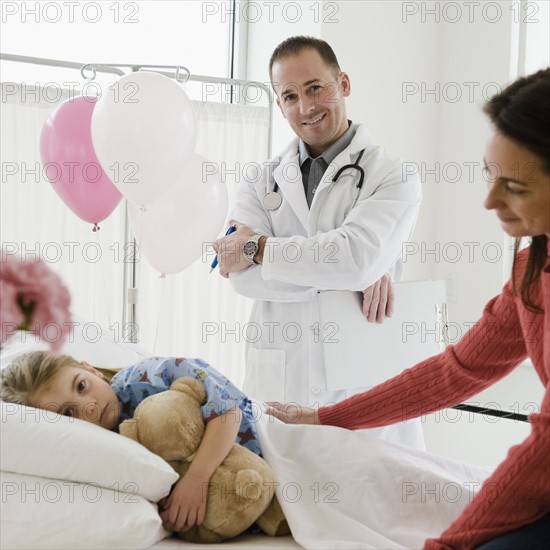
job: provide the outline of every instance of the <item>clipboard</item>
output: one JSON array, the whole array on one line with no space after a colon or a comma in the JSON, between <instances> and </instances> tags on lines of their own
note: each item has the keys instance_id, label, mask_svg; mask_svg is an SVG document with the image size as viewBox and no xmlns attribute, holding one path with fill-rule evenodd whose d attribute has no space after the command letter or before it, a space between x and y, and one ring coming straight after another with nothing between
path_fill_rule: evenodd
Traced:
<instances>
[{"instance_id":1,"label":"clipboard","mask_svg":"<svg viewBox=\"0 0 550 550\"><path fill-rule=\"evenodd\" d=\"M446 290L444 281L414 281L394 284L395 303L393 315L381 324L368 322L362 312L362 293L350 291L320 291L318 295L321 321L319 335L322 340L324 355L326 384L329 391L333 391L372 386L379 384L421 361L441 352L445 348L446 320Z\"/></svg>"}]
</instances>

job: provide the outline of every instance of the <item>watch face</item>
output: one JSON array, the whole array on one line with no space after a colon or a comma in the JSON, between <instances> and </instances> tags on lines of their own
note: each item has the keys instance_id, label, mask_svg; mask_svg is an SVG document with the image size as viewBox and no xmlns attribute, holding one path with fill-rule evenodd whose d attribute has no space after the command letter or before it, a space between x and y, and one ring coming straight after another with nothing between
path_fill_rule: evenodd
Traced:
<instances>
[{"instance_id":1,"label":"watch face","mask_svg":"<svg viewBox=\"0 0 550 550\"><path fill-rule=\"evenodd\" d=\"M256 252L258 247L256 243L249 241L247 242L246 242L243 248L243 253L248 256L254 255Z\"/></svg>"}]
</instances>

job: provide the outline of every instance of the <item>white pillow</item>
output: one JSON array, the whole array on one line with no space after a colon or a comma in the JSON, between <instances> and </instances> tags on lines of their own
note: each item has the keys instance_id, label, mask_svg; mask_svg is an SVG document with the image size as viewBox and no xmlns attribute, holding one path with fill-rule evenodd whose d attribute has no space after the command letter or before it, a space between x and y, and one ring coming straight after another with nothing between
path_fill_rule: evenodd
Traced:
<instances>
[{"instance_id":1,"label":"white pillow","mask_svg":"<svg viewBox=\"0 0 550 550\"><path fill-rule=\"evenodd\" d=\"M50 411L1 402L0 431L0 462L2 470L22 474L88 483L94 483L102 487L138 494L150 501L156 502L168 494L171 486L178 478L178 474L162 459L135 441L86 421L60 415Z\"/></svg>"},{"instance_id":2,"label":"white pillow","mask_svg":"<svg viewBox=\"0 0 550 550\"><path fill-rule=\"evenodd\" d=\"M121 368L137 362L150 355L147 352L134 344L114 340L112 332L101 327L97 323L86 321L77 316L73 316L73 329L61 349L61 353L69 355L80 361L85 361L94 366L109 368ZM40 340L39 336L27 331L18 331L12 336L1 350L0 355L0 367L5 368L16 357L21 354L33 351L50 351L49 343Z\"/></svg>"},{"instance_id":3,"label":"white pillow","mask_svg":"<svg viewBox=\"0 0 550 550\"><path fill-rule=\"evenodd\" d=\"M2 491L2 528L0 532L0 547L8 549L122 549L147 548L170 534L163 527L155 506L141 497L94 486L21 475L7 472L0 472L0 480Z\"/></svg>"},{"instance_id":4,"label":"white pillow","mask_svg":"<svg viewBox=\"0 0 550 550\"><path fill-rule=\"evenodd\" d=\"M0 433L0 459L3 470L23 474L97 484L103 487L134 492L151 501L157 501L168 494L171 485L177 480L178 476L168 464L141 445L125 437L89 423L43 410L1 402ZM123 367L137 362L150 355L134 345L114 341L111 334L94 323L75 317L74 331L63 346L61 352L99 367ZM32 351L49 350L49 344L40 340L32 333L21 331L15 334L0 351L1 367L6 367L18 355Z\"/></svg>"},{"instance_id":5,"label":"white pillow","mask_svg":"<svg viewBox=\"0 0 550 550\"><path fill-rule=\"evenodd\" d=\"M0 537L0 548L145 548L169 534L162 528L156 507L146 500L157 501L168 494L171 486L178 478L176 472L163 460L132 440L89 423L38 409L0 402L0 460L2 471L2 505ZM125 367L150 355L135 345L114 341L109 332L76 317L78 324L60 351L98 367ZM0 351L0 367L5 368L18 355L32 351L49 350L49 345L28 332L17 332ZM39 496L37 501L32 492L35 487ZM91 502L99 493L101 497L99 502ZM19 493L9 494L15 488L19 487ZM21 492L30 486L32 491Z\"/></svg>"}]
</instances>

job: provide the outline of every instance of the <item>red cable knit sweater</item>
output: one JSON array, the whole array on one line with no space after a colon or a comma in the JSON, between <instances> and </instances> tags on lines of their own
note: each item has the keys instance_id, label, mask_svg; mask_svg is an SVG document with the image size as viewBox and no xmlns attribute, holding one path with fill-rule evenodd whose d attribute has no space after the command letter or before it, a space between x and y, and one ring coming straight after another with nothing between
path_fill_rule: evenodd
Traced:
<instances>
[{"instance_id":1,"label":"red cable knit sweater","mask_svg":"<svg viewBox=\"0 0 550 550\"><path fill-rule=\"evenodd\" d=\"M320 423L354 429L378 427L409 419L453 405L474 395L505 376L528 356L531 360L546 390L538 413L530 416L531 433L522 443L511 448L506 458L486 481L476 496L459 517L436 539L426 540L424 550L470 550L489 540L533 522L550 513L550 262L548 260L539 278L532 287L531 300L544 308L544 314L535 314L526 309L519 296L512 295L509 281L501 293L486 305L482 318L464 336L458 344L448 346L444 352L420 363L368 392L354 396L333 406L318 409ZM519 294L528 251L519 254L517 262L516 286Z\"/></svg>"}]
</instances>

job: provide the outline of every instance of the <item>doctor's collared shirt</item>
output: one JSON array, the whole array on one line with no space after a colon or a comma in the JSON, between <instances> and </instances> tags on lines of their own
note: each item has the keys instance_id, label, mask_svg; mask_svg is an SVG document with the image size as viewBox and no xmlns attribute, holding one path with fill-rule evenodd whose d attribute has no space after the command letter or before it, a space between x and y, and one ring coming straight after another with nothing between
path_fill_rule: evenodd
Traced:
<instances>
[{"instance_id":1,"label":"doctor's collared shirt","mask_svg":"<svg viewBox=\"0 0 550 550\"><path fill-rule=\"evenodd\" d=\"M348 120L349 125L347 130L341 137L319 156L313 159L310 154L307 145L300 139L298 147L299 151L299 160L304 188L305 193L308 205L310 208L316 190L322 177L330 163L345 149L349 146L355 135L358 125Z\"/></svg>"},{"instance_id":2,"label":"doctor's collared shirt","mask_svg":"<svg viewBox=\"0 0 550 550\"><path fill-rule=\"evenodd\" d=\"M151 357L122 369L113 376L110 383L121 404L121 413L120 422L132 418L136 408L148 396L168 390L173 381L181 377L191 377L203 384L206 394L206 399L201 408L202 417L205 423L236 406L242 410L242 419L236 442L261 456L261 450L255 424L255 419L251 401L223 375L210 365L201 359L197 359L169 357Z\"/></svg>"}]
</instances>

